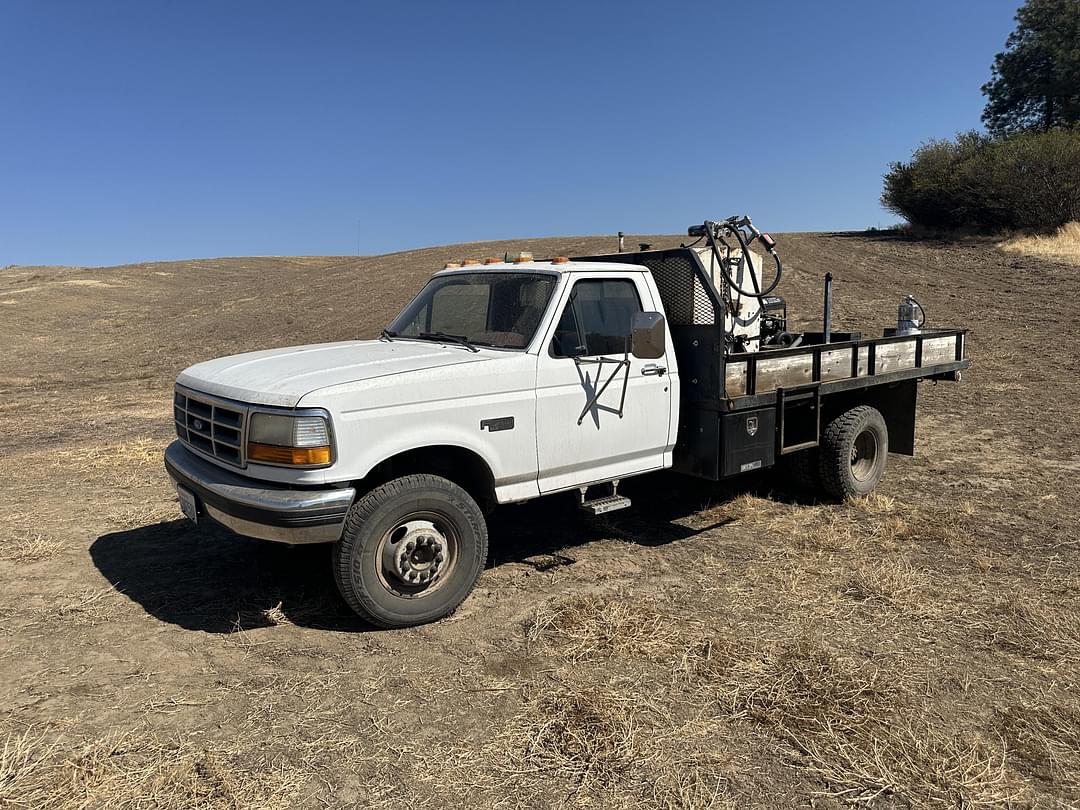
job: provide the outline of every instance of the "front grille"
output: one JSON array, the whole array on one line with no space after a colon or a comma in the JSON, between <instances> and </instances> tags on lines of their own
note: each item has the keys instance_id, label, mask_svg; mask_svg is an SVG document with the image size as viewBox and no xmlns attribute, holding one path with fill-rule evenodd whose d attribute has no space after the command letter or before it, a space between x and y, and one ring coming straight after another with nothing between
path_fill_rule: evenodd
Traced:
<instances>
[{"instance_id":1,"label":"front grille","mask_svg":"<svg viewBox=\"0 0 1080 810\"><path fill-rule=\"evenodd\" d=\"M187 445L206 454L238 467L243 466L245 460L243 442L246 412L243 406L183 389L177 388L174 397L174 419L178 437Z\"/></svg>"}]
</instances>

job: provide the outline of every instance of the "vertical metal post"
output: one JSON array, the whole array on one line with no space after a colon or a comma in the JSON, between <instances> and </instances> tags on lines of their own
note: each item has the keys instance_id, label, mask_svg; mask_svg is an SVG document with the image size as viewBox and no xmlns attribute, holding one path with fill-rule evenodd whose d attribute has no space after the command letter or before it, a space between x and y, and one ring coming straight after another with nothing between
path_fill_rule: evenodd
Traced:
<instances>
[{"instance_id":1,"label":"vertical metal post","mask_svg":"<svg viewBox=\"0 0 1080 810\"><path fill-rule=\"evenodd\" d=\"M824 286L823 323L823 343L828 344L831 338L831 317L832 295L832 284L833 278L831 273L826 273L825 277Z\"/></svg>"}]
</instances>

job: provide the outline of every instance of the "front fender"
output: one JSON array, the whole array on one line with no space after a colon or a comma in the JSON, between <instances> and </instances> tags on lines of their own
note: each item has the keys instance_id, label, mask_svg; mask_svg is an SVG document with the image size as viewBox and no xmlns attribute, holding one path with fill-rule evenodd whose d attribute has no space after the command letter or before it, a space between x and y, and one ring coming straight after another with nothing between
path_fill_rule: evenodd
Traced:
<instances>
[{"instance_id":1,"label":"front fender","mask_svg":"<svg viewBox=\"0 0 1080 810\"><path fill-rule=\"evenodd\" d=\"M407 451L436 446L454 446L470 451L483 460L491 471L498 501L504 503L538 496L535 420L535 356L521 355L499 363L472 365L488 367L483 370L460 366L452 377L444 372L412 374L319 392L302 400L301 405L327 408L333 415L339 461L327 471L329 481L357 481L368 475L380 462Z\"/></svg>"}]
</instances>

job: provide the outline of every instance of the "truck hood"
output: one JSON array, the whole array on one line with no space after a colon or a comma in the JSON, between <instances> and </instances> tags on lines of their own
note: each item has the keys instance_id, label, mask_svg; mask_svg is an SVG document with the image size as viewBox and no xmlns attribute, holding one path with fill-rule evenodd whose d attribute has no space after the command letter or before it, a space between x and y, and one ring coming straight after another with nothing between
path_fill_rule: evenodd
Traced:
<instances>
[{"instance_id":1,"label":"truck hood","mask_svg":"<svg viewBox=\"0 0 1080 810\"><path fill-rule=\"evenodd\" d=\"M177 383L201 392L249 403L294 408L303 396L321 388L439 367L487 361L494 358L487 352L472 353L462 347L399 339L394 341L372 340L310 345L252 352L215 359L191 366L178 376Z\"/></svg>"}]
</instances>

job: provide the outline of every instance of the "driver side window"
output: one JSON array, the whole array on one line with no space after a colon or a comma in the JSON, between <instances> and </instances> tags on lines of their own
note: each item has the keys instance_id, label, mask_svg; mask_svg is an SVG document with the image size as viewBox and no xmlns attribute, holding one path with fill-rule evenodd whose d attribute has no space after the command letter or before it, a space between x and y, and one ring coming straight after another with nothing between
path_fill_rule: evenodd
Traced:
<instances>
[{"instance_id":1,"label":"driver side window","mask_svg":"<svg viewBox=\"0 0 1080 810\"><path fill-rule=\"evenodd\" d=\"M555 331L550 350L553 357L571 357L621 354L628 348L632 316L642 310L635 283L627 279L590 279L576 282Z\"/></svg>"}]
</instances>

